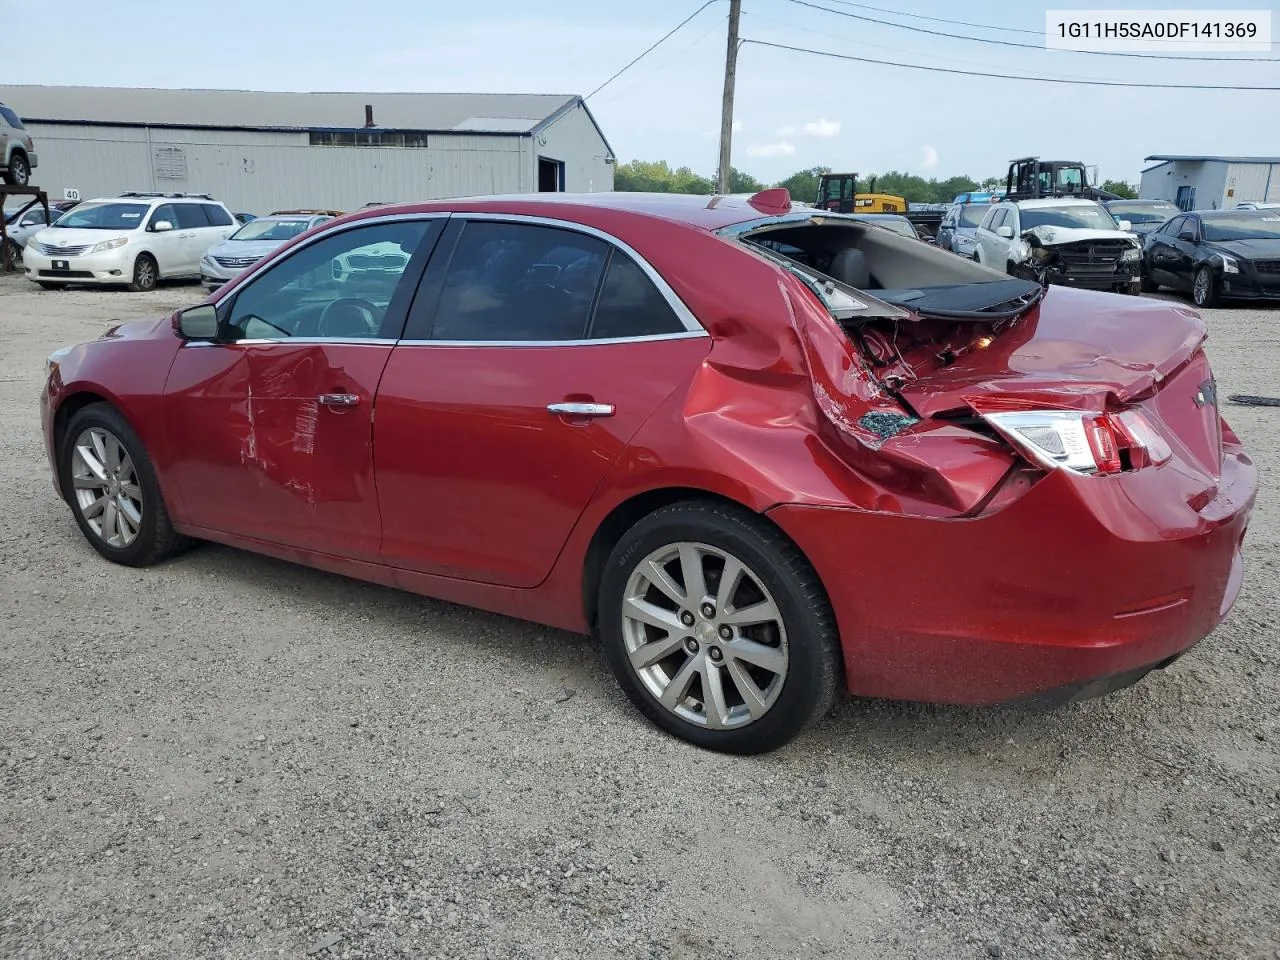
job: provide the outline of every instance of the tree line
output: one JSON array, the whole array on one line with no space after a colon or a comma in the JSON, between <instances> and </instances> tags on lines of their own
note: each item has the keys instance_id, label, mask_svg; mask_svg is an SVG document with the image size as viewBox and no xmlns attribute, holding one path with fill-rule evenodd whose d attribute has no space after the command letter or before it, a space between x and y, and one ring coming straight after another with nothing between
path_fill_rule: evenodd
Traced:
<instances>
[{"instance_id":1,"label":"tree line","mask_svg":"<svg viewBox=\"0 0 1280 960\"><path fill-rule=\"evenodd\" d=\"M614 181L615 191L677 193L708 195L715 192L715 179L698 174L686 166L673 169L666 161L648 161L634 160L616 167ZM989 177L980 181L964 175L942 179L922 177L897 171L874 175L876 192L899 196L913 203L950 203L959 193L1005 187L1005 177ZM729 193L753 193L771 186L787 188L794 200L812 202L816 199L820 177L833 171L831 167L814 167L799 171L774 184L767 184L731 166L729 180ZM1105 180L1101 188L1124 197L1137 197L1136 189L1123 181ZM870 192L872 177L859 175L858 188L860 192Z\"/></svg>"}]
</instances>

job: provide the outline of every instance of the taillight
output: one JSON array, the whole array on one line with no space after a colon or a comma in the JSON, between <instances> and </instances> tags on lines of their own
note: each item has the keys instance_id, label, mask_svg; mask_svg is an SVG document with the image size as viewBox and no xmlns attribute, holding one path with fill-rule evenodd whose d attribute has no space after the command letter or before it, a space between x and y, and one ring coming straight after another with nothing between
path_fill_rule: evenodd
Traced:
<instances>
[{"instance_id":1,"label":"taillight","mask_svg":"<svg viewBox=\"0 0 1280 960\"><path fill-rule=\"evenodd\" d=\"M1105 416L1084 418L1084 427L1097 472L1102 473L1118 473L1122 467L1116 433L1109 418Z\"/></svg>"},{"instance_id":2,"label":"taillight","mask_svg":"<svg viewBox=\"0 0 1280 960\"><path fill-rule=\"evenodd\" d=\"M1037 410L983 414L983 418L1012 444L1036 463L1053 468L1061 467L1085 475L1116 474L1125 470L1163 463L1172 456L1170 448L1144 414L1132 409L1115 415L1067 411Z\"/></svg>"},{"instance_id":3,"label":"taillight","mask_svg":"<svg viewBox=\"0 0 1280 960\"><path fill-rule=\"evenodd\" d=\"M1124 411L1116 415L1113 419L1120 433L1124 435L1131 453L1132 467L1162 464L1172 457L1172 449L1142 411L1134 409Z\"/></svg>"}]
</instances>

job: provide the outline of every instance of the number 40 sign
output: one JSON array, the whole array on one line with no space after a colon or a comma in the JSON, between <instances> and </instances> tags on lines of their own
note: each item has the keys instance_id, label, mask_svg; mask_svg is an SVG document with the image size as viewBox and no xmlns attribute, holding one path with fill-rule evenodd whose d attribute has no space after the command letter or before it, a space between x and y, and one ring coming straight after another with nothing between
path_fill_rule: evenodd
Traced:
<instances>
[{"instance_id":1,"label":"number 40 sign","mask_svg":"<svg viewBox=\"0 0 1280 960\"><path fill-rule=\"evenodd\" d=\"M80 191L77 188L64 188L64 199L70 201L80 201L81 199Z\"/></svg>"}]
</instances>

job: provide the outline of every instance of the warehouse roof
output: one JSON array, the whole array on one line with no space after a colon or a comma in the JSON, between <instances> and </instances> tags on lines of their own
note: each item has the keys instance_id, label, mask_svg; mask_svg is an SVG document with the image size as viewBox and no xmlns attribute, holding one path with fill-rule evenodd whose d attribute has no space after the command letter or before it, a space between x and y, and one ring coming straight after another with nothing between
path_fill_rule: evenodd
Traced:
<instances>
[{"instance_id":1,"label":"warehouse roof","mask_svg":"<svg viewBox=\"0 0 1280 960\"><path fill-rule=\"evenodd\" d=\"M300 92L264 92L241 90L130 88L76 86L0 85L0 99L27 121L243 129L363 129L366 125L366 104L372 107L374 126L382 129L520 134L534 133L583 101L577 95L527 94Z\"/></svg>"},{"instance_id":2,"label":"warehouse roof","mask_svg":"<svg viewBox=\"0 0 1280 960\"><path fill-rule=\"evenodd\" d=\"M1174 161L1197 162L1206 162L1210 161L1236 163L1254 163L1265 164L1280 163L1280 157L1255 157L1221 156L1173 155L1152 155L1144 158L1145 161L1152 161L1169 162Z\"/></svg>"}]
</instances>

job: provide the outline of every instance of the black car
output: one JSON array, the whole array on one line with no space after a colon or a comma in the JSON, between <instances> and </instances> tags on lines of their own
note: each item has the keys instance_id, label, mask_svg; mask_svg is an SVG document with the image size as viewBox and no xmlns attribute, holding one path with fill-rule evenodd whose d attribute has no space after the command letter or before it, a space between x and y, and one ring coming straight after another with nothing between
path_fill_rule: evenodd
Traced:
<instances>
[{"instance_id":1,"label":"black car","mask_svg":"<svg viewBox=\"0 0 1280 960\"><path fill-rule=\"evenodd\" d=\"M1117 221L1126 220L1130 225L1129 233L1142 237L1181 212L1177 205L1167 200L1150 200L1128 199L1107 201L1103 204Z\"/></svg>"},{"instance_id":2,"label":"black car","mask_svg":"<svg viewBox=\"0 0 1280 960\"><path fill-rule=\"evenodd\" d=\"M1145 236L1141 253L1143 291L1153 291L1162 285L1182 291L1190 291L1197 306L1211 307L1223 299L1266 299L1280 301L1280 211L1206 210L1190 212L1173 217Z\"/></svg>"}]
</instances>

